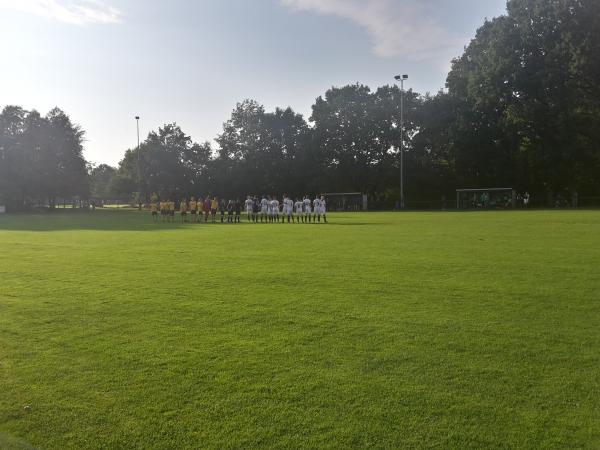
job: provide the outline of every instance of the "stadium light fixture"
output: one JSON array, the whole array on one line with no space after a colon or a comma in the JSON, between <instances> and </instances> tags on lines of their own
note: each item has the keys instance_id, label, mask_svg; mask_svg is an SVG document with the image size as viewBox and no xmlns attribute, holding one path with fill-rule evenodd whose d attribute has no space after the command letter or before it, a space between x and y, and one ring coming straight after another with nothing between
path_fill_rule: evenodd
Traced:
<instances>
[{"instance_id":1,"label":"stadium light fixture","mask_svg":"<svg viewBox=\"0 0 600 450\"><path fill-rule=\"evenodd\" d=\"M400 209L405 209L404 188L404 165L403 161L404 157L403 128L404 124L404 81L408 79L408 74L403 74L401 75L397 75L394 77L396 81L399 81L401 85L401 101L400 124Z\"/></svg>"}]
</instances>

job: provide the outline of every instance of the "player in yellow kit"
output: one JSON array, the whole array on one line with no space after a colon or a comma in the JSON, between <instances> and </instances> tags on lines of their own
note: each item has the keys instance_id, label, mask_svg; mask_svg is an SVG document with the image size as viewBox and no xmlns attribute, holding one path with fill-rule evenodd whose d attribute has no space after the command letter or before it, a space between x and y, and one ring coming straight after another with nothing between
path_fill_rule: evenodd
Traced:
<instances>
[{"instance_id":1,"label":"player in yellow kit","mask_svg":"<svg viewBox=\"0 0 600 450\"><path fill-rule=\"evenodd\" d=\"M175 202L173 201L169 201L169 217L171 222L174 222L175 212Z\"/></svg>"},{"instance_id":2,"label":"player in yellow kit","mask_svg":"<svg viewBox=\"0 0 600 450\"><path fill-rule=\"evenodd\" d=\"M150 208L153 221L156 222L158 221L158 204L154 201L153 200L150 204Z\"/></svg>"},{"instance_id":3,"label":"player in yellow kit","mask_svg":"<svg viewBox=\"0 0 600 450\"><path fill-rule=\"evenodd\" d=\"M191 197L189 204L189 210L191 217L191 222L195 223L197 220L197 203L194 197Z\"/></svg>"},{"instance_id":4,"label":"player in yellow kit","mask_svg":"<svg viewBox=\"0 0 600 450\"><path fill-rule=\"evenodd\" d=\"M212 223L215 223L216 219L216 215L219 204L217 197L213 197L212 201L210 203L210 208Z\"/></svg>"},{"instance_id":5,"label":"player in yellow kit","mask_svg":"<svg viewBox=\"0 0 600 450\"><path fill-rule=\"evenodd\" d=\"M160 201L159 204L159 208L160 212L161 220L163 223L166 219L166 204L164 201Z\"/></svg>"}]
</instances>

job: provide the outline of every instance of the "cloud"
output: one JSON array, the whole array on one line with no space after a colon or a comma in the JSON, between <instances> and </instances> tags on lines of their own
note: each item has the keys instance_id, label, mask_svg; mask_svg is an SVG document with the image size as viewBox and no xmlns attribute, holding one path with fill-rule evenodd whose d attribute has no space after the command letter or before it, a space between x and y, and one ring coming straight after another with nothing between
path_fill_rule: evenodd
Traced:
<instances>
[{"instance_id":1,"label":"cloud","mask_svg":"<svg viewBox=\"0 0 600 450\"><path fill-rule=\"evenodd\" d=\"M435 59L461 48L462 42L459 38L443 27L435 18L431 3L417 0L280 0L283 5L297 11L305 11L340 17L350 21L363 28L372 39L374 53L382 58L403 57L418 60Z\"/></svg>"},{"instance_id":2,"label":"cloud","mask_svg":"<svg viewBox=\"0 0 600 450\"><path fill-rule=\"evenodd\" d=\"M10 9L32 14L70 24L82 26L88 24L112 24L121 23L122 19L122 13L118 9L107 4L101 0L0 0L0 8Z\"/></svg>"}]
</instances>

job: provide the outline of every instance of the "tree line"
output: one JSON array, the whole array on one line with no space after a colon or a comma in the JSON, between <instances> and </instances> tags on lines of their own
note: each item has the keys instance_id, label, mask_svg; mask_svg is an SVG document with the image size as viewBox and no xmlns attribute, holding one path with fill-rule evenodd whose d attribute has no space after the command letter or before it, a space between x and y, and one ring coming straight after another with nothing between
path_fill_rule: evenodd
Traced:
<instances>
[{"instance_id":1,"label":"tree line","mask_svg":"<svg viewBox=\"0 0 600 450\"><path fill-rule=\"evenodd\" d=\"M280 193L367 192L376 205L390 207L399 197L399 153L401 134L403 138L407 207L438 205L444 197L451 199L456 188L510 187L531 193L538 203L551 204L556 195L600 196L600 2L593 0L508 0L506 15L484 22L461 56L452 62L445 89L433 95L407 91L403 93L395 85L373 89L361 84L332 88L315 100L309 120L287 107L268 111L253 99L238 103L213 146L209 142L195 143L175 122L150 133L138 148L127 150L117 168L103 165L86 169L81 153L82 132L58 109L41 118L37 112L27 113L16 107L5 108L0 118L0 192L4 199L23 201L23 199L74 195L100 199L118 197L148 199L153 192L171 199L209 193L235 198L250 193ZM404 130L400 131L400 97L404 95ZM54 153L47 170L43 157Z\"/></svg>"}]
</instances>

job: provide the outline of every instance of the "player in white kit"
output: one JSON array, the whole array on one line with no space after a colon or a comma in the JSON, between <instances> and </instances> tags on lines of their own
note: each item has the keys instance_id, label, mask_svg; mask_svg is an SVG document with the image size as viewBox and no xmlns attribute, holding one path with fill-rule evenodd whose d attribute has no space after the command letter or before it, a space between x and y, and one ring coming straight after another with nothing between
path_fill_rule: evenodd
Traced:
<instances>
[{"instance_id":1,"label":"player in white kit","mask_svg":"<svg viewBox=\"0 0 600 450\"><path fill-rule=\"evenodd\" d=\"M311 201L308 195L304 197L303 203L304 207L304 211L305 223L310 223L311 217Z\"/></svg>"},{"instance_id":2,"label":"player in white kit","mask_svg":"<svg viewBox=\"0 0 600 450\"><path fill-rule=\"evenodd\" d=\"M246 200L245 201L245 209L247 214L247 218L249 222L252 220L253 212L253 201L251 196L249 195L248 195Z\"/></svg>"},{"instance_id":3,"label":"player in white kit","mask_svg":"<svg viewBox=\"0 0 600 450\"><path fill-rule=\"evenodd\" d=\"M268 218L268 208L269 202L265 196L263 194L263 196L260 203L261 205L261 209L260 218L262 224L264 218L265 223L267 222Z\"/></svg>"},{"instance_id":4,"label":"player in white kit","mask_svg":"<svg viewBox=\"0 0 600 450\"><path fill-rule=\"evenodd\" d=\"M279 216L279 202L274 196L271 201L271 216L272 222L278 222Z\"/></svg>"},{"instance_id":5,"label":"player in white kit","mask_svg":"<svg viewBox=\"0 0 600 450\"><path fill-rule=\"evenodd\" d=\"M282 217L282 223L284 223L287 216L287 219L288 223L290 222L292 217L293 211L293 203L291 199L289 198L287 194L284 194L283 204Z\"/></svg>"},{"instance_id":6,"label":"player in white kit","mask_svg":"<svg viewBox=\"0 0 600 450\"><path fill-rule=\"evenodd\" d=\"M294 220L294 202L292 198L288 197L288 204L287 217L288 223L292 222L293 224Z\"/></svg>"},{"instance_id":7,"label":"player in white kit","mask_svg":"<svg viewBox=\"0 0 600 450\"><path fill-rule=\"evenodd\" d=\"M321 205L319 197L317 195L313 201L313 223L316 223L318 217L320 223L320 209Z\"/></svg>"},{"instance_id":8,"label":"player in white kit","mask_svg":"<svg viewBox=\"0 0 600 450\"><path fill-rule=\"evenodd\" d=\"M304 221L303 208L303 202L299 199L301 198L297 198L295 203L294 205L295 209L295 213L296 223L300 223L301 220Z\"/></svg>"},{"instance_id":9,"label":"player in white kit","mask_svg":"<svg viewBox=\"0 0 600 450\"><path fill-rule=\"evenodd\" d=\"M326 212L326 201L324 196L322 195L320 199L320 213L323 217L324 223L327 223Z\"/></svg>"}]
</instances>

